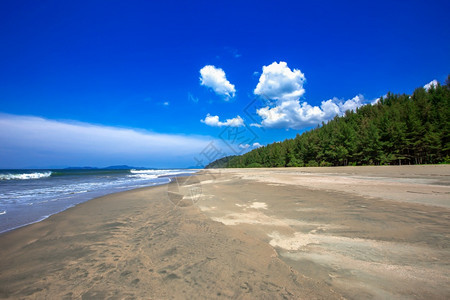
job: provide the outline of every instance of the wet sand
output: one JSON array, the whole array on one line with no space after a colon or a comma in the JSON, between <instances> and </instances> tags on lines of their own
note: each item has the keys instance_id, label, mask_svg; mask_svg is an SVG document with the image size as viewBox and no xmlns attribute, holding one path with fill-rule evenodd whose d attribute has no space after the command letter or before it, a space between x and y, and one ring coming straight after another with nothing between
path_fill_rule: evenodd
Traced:
<instances>
[{"instance_id":1,"label":"wet sand","mask_svg":"<svg viewBox=\"0 0 450 300\"><path fill-rule=\"evenodd\" d=\"M246 299L295 299L299 298L318 299L336 299L340 297L325 284L305 277L280 260L271 246L240 231L209 219L198 208L178 194L178 185L175 181L172 185L148 188L115 194L91 200L40 222L0 236L0 298L23 299Z\"/></svg>"},{"instance_id":2,"label":"wet sand","mask_svg":"<svg viewBox=\"0 0 450 300\"><path fill-rule=\"evenodd\" d=\"M201 175L178 179L169 185L135 190L106 196L89 201L40 222L0 236L0 298L60 299L336 299L344 297L351 299L445 299L450 297L450 166L406 166L402 167L293 168L285 169L234 169L202 171Z\"/></svg>"}]
</instances>

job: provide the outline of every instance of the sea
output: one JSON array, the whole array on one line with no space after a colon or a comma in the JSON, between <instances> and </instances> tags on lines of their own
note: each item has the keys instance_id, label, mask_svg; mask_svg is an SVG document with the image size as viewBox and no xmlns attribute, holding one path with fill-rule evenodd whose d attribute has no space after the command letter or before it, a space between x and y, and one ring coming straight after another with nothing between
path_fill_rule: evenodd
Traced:
<instances>
[{"instance_id":1,"label":"sea","mask_svg":"<svg viewBox=\"0 0 450 300\"><path fill-rule=\"evenodd\" d=\"M0 170L0 234L23 226L41 221L52 215L84 202L103 195L144 187L166 184L170 182L174 177L192 175L196 170L180 169L157 170L127 169L116 170L106 169L59 169L57 170Z\"/></svg>"}]
</instances>

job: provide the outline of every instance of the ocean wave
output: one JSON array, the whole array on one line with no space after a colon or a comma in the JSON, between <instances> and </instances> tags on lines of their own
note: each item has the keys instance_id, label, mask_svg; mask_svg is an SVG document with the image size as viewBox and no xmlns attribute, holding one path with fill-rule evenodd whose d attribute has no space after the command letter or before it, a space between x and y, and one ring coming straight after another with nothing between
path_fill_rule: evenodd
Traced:
<instances>
[{"instance_id":1,"label":"ocean wave","mask_svg":"<svg viewBox=\"0 0 450 300\"><path fill-rule=\"evenodd\" d=\"M129 170L125 170L103 169L85 169L87 170L79 169L59 169L55 170L52 170L51 178L52 177L73 176L109 176L120 175L129 173Z\"/></svg>"},{"instance_id":2,"label":"ocean wave","mask_svg":"<svg viewBox=\"0 0 450 300\"><path fill-rule=\"evenodd\" d=\"M39 179L43 178L50 177L52 173L53 172L49 171L47 172L43 172L23 173L15 173L17 174L10 173L4 174L0 174L0 180L22 180Z\"/></svg>"},{"instance_id":3,"label":"ocean wave","mask_svg":"<svg viewBox=\"0 0 450 300\"><path fill-rule=\"evenodd\" d=\"M139 177L147 179L150 179L168 176L172 176L186 174L191 174L196 172L197 171L187 170L174 169L170 170L136 170L132 169L134 170L130 170L130 173L134 175L129 175L129 177L134 177L139 178Z\"/></svg>"},{"instance_id":4,"label":"ocean wave","mask_svg":"<svg viewBox=\"0 0 450 300\"><path fill-rule=\"evenodd\" d=\"M155 170L148 169L146 170L121 170L115 173L101 172L97 170L85 171L86 175L80 175L79 171L65 170L0 170L1 181L0 188L0 233L6 231L19 227L44 219L48 216L88 200L115 192L150 186L167 184L172 176L187 175L196 171L190 170L177 169ZM49 177L41 180L10 180L13 179L28 179Z\"/></svg>"},{"instance_id":5,"label":"ocean wave","mask_svg":"<svg viewBox=\"0 0 450 300\"><path fill-rule=\"evenodd\" d=\"M135 174L143 174L154 173L162 170L151 170L153 169L147 170L138 170L132 169L131 168L130 173Z\"/></svg>"},{"instance_id":6,"label":"ocean wave","mask_svg":"<svg viewBox=\"0 0 450 300\"><path fill-rule=\"evenodd\" d=\"M150 179L154 179L159 177L157 175L147 174L134 174L132 175L128 175L129 178L133 178Z\"/></svg>"}]
</instances>

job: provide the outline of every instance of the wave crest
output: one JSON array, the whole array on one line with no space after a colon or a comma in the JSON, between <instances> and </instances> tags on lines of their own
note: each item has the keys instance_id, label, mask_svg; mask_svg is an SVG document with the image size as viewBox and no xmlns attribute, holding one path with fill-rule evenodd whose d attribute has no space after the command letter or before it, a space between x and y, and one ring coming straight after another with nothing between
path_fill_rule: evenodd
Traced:
<instances>
[{"instance_id":1,"label":"wave crest","mask_svg":"<svg viewBox=\"0 0 450 300\"><path fill-rule=\"evenodd\" d=\"M137 170L133 169L129 172L133 175L129 175L129 177L139 178L146 179L152 179L162 177L173 176L178 175L195 173L195 171L189 170L174 169L166 170Z\"/></svg>"},{"instance_id":2,"label":"wave crest","mask_svg":"<svg viewBox=\"0 0 450 300\"><path fill-rule=\"evenodd\" d=\"M42 172L24 173L20 173L14 174L10 173L6 174L0 174L0 180L22 180L39 179L43 178L50 177L52 173L53 172L49 171L47 172Z\"/></svg>"}]
</instances>

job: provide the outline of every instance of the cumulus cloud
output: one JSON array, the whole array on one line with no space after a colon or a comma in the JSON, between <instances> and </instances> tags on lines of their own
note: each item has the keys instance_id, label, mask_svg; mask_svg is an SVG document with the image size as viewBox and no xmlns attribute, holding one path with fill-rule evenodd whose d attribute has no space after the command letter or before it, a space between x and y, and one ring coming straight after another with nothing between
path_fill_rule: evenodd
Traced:
<instances>
[{"instance_id":1,"label":"cumulus cloud","mask_svg":"<svg viewBox=\"0 0 450 300\"><path fill-rule=\"evenodd\" d=\"M228 81L225 73L221 68L217 68L212 65L205 65L200 71L201 76L200 77L200 84L209 88L210 88L217 94L224 97L226 101L235 96L235 86Z\"/></svg>"},{"instance_id":2,"label":"cumulus cloud","mask_svg":"<svg viewBox=\"0 0 450 300\"><path fill-rule=\"evenodd\" d=\"M157 133L140 130L98 125L69 121L60 121L50 120L38 117L0 114L0 168L16 168L60 166L82 166L86 165L103 166L118 164L126 164L153 167L175 167L195 165L194 157L199 153L211 142L211 138L207 137Z\"/></svg>"},{"instance_id":3,"label":"cumulus cloud","mask_svg":"<svg viewBox=\"0 0 450 300\"><path fill-rule=\"evenodd\" d=\"M255 148L259 148L264 146L260 144L261 143L256 142L254 143L253 143L252 147Z\"/></svg>"},{"instance_id":4,"label":"cumulus cloud","mask_svg":"<svg viewBox=\"0 0 450 300\"><path fill-rule=\"evenodd\" d=\"M438 81L436 80L432 80L432 81L424 85L423 88L428 91L429 90L433 87L433 88L437 87L438 83Z\"/></svg>"},{"instance_id":5,"label":"cumulus cloud","mask_svg":"<svg viewBox=\"0 0 450 300\"><path fill-rule=\"evenodd\" d=\"M305 91L303 85L306 79L303 73L297 69L292 70L288 67L286 62L278 62L280 63L274 62L267 66L263 66L263 72L260 77L257 85L254 91L254 94L268 98L282 101L297 100L303 95Z\"/></svg>"},{"instance_id":6,"label":"cumulus cloud","mask_svg":"<svg viewBox=\"0 0 450 300\"><path fill-rule=\"evenodd\" d=\"M272 107L267 106L257 110L257 113L262 119L261 125L269 128L283 128L300 129L305 127L314 126L330 119L337 115L343 115L348 110L354 110L363 105L364 98L362 95L358 95L353 98L343 101L335 98L324 101L322 101L320 106L312 106L306 102L301 102L298 100L292 100L280 101L276 106Z\"/></svg>"},{"instance_id":7,"label":"cumulus cloud","mask_svg":"<svg viewBox=\"0 0 450 300\"><path fill-rule=\"evenodd\" d=\"M320 106L313 106L304 101L300 100L306 91L303 86L306 80L304 74L298 69L291 70L285 62L276 62L264 67L258 83L253 93L275 102L257 110L257 114L262 118L261 124L254 123L250 125L256 127L261 126L269 128L284 128L299 129L319 124L324 121L327 121L337 115L342 115L348 110L354 110L363 105L364 99L362 95L358 95L351 99L344 101L337 98L333 98L322 102Z\"/></svg>"},{"instance_id":8,"label":"cumulus cloud","mask_svg":"<svg viewBox=\"0 0 450 300\"><path fill-rule=\"evenodd\" d=\"M244 126L244 122L242 118L238 115L237 117L231 119L227 119L224 123L219 120L219 116L212 116L208 113L204 120L201 120L201 122L209 126L218 127L226 126L235 127L239 127Z\"/></svg>"}]
</instances>

